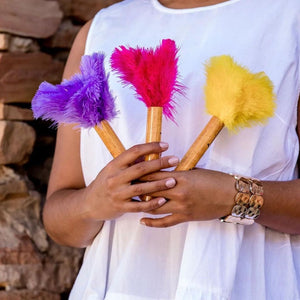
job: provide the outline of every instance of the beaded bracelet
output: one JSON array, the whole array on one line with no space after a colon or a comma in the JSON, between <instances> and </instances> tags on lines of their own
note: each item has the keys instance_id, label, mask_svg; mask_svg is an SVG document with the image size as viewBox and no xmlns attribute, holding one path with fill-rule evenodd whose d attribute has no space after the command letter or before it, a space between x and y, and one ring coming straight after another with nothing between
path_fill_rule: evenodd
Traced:
<instances>
[{"instance_id":1,"label":"beaded bracelet","mask_svg":"<svg viewBox=\"0 0 300 300\"><path fill-rule=\"evenodd\" d=\"M235 204L232 210L230 215L220 218L220 221L223 222L239 224L246 225L250 225L254 223L254 220L258 218L260 214L260 209L262 206L264 201L263 196L263 188L262 184L259 180L251 178L241 177L234 175L233 176L235 179L235 188L237 192L234 199Z\"/></svg>"}]
</instances>

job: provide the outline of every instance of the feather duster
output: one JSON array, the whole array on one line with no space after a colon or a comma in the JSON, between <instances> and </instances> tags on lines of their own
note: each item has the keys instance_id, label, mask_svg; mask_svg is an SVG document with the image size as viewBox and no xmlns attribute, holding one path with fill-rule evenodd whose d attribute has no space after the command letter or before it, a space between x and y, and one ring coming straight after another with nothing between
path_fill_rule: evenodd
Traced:
<instances>
[{"instance_id":1,"label":"feather duster","mask_svg":"<svg viewBox=\"0 0 300 300\"><path fill-rule=\"evenodd\" d=\"M188 170L194 168L200 159L221 130L225 126L230 131L235 132L240 128L265 123L267 119L273 116L275 108L275 97L271 80L263 72L257 73L251 73L248 69L237 64L230 56L224 55L220 56L212 57L206 65L206 75L207 79L205 89L205 99L207 112L213 116L182 159L176 170Z\"/></svg>"},{"instance_id":2,"label":"feather duster","mask_svg":"<svg viewBox=\"0 0 300 300\"><path fill-rule=\"evenodd\" d=\"M168 118L174 121L173 113L175 109L174 97L176 93L183 93L184 86L177 81L178 73L177 65L178 61L178 50L174 41L166 38L156 49L134 48L127 48L123 46L116 48L111 57L111 64L112 68L119 76L123 84L132 86L136 93L138 99L144 102L148 109L147 122L146 142L160 141L162 118L162 113ZM153 154L146 157L146 160L156 159L159 155Z\"/></svg>"},{"instance_id":3,"label":"feather duster","mask_svg":"<svg viewBox=\"0 0 300 300\"><path fill-rule=\"evenodd\" d=\"M108 76L105 72L104 65L104 54L100 53L93 53L95 54L83 56L80 65L80 73L76 74L69 80L64 80L61 84L55 85L45 82L41 84L32 101L32 108L35 118L41 118L51 120L56 124L61 123L77 123L79 127L87 128L94 127L97 132L113 156L115 157L124 151L124 147L110 126L108 122L116 116L116 112L114 104L114 99L109 89L108 80Z\"/></svg>"}]
</instances>

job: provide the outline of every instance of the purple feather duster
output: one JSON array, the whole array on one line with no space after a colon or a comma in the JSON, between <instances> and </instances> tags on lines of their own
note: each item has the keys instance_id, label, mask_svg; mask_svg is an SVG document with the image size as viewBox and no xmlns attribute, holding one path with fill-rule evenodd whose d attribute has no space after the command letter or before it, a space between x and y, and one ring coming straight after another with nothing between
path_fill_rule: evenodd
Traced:
<instances>
[{"instance_id":1,"label":"purple feather duster","mask_svg":"<svg viewBox=\"0 0 300 300\"><path fill-rule=\"evenodd\" d=\"M105 72L104 65L104 54L100 53L95 53L91 55L86 55L82 57L80 68L81 73L75 75L69 80L64 80L61 84L55 85L45 82L41 84L32 101L32 108L35 118L42 118L46 120L52 120L55 124L62 123L78 123L79 126L87 128L95 126L104 120L110 121L116 116L116 112L114 104L114 99L109 89L108 80L108 76Z\"/></svg>"}]
</instances>

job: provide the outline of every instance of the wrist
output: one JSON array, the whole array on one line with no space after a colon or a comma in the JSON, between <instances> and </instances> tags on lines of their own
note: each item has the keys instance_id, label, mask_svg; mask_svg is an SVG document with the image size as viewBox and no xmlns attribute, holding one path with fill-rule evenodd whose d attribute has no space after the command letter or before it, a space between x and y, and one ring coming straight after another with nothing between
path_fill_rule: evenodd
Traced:
<instances>
[{"instance_id":1,"label":"wrist","mask_svg":"<svg viewBox=\"0 0 300 300\"><path fill-rule=\"evenodd\" d=\"M258 180L253 178L241 177L236 175L232 175L235 180L234 186L235 186L236 193L233 200L233 205L232 209L230 213L220 218L220 222L234 223L236 224L249 225L253 224L255 220L259 217L260 213L260 209L262 206L264 201L263 196L263 188L262 183Z\"/></svg>"}]
</instances>

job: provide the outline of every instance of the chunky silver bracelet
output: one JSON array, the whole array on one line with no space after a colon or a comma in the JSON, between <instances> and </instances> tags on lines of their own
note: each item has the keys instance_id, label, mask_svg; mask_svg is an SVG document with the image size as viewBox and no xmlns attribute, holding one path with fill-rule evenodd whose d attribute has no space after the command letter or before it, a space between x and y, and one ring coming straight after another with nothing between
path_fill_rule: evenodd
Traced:
<instances>
[{"instance_id":1,"label":"chunky silver bracelet","mask_svg":"<svg viewBox=\"0 0 300 300\"><path fill-rule=\"evenodd\" d=\"M232 175L235 179L235 188L237 192L234 199L234 205L230 215L225 216L219 219L221 222L232 223L246 225L251 225L255 222L253 221L258 218L260 214L260 210L264 202L263 195L263 188L262 184L259 180L252 178L240 177L236 175Z\"/></svg>"}]
</instances>

